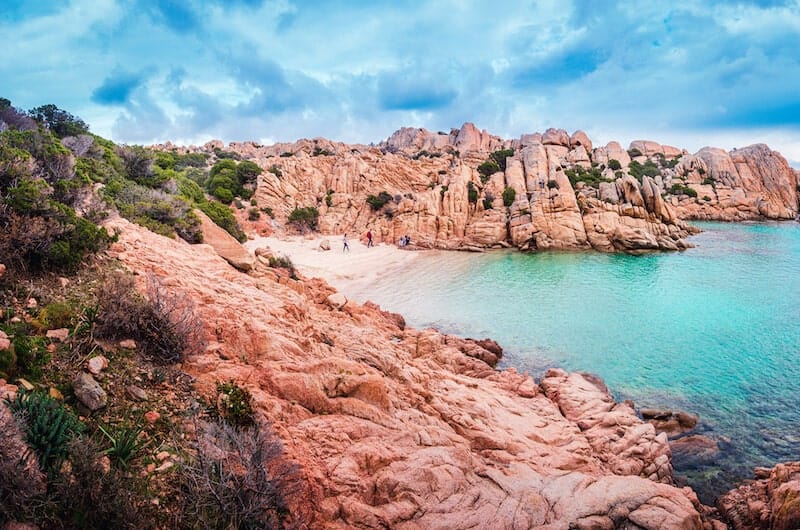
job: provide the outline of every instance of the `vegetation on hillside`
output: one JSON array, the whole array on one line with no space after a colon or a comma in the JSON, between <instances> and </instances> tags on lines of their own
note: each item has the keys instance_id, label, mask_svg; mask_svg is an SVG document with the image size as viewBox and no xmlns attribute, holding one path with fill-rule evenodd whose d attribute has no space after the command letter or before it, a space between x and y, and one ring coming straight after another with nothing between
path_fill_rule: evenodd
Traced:
<instances>
[{"instance_id":1,"label":"vegetation on hillside","mask_svg":"<svg viewBox=\"0 0 800 530\"><path fill-rule=\"evenodd\" d=\"M101 251L116 239L97 223L115 212L160 234L199 242L199 219L191 212L197 206L235 235L243 237L229 207L209 197L209 156L195 153L158 152L139 146L120 146L90 133L84 121L50 104L25 113L0 98L0 261L8 270L0 270L0 378L17 385L17 391L0 405L0 526L16 521L44 528L279 528L295 522L286 499L302 487L298 467L285 460L280 442L253 411L249 392L234 381L220 382L215 395L200 397L178 363L205 349L202 325L191 302L152 278L144 279L145 288L137 288L133 277ZM214 173L216 177L233 168L237 196L253 185L261 169L254 164L230 160ZM85 393L87 382L98 385Z\"/></svg>"}]
</instances>

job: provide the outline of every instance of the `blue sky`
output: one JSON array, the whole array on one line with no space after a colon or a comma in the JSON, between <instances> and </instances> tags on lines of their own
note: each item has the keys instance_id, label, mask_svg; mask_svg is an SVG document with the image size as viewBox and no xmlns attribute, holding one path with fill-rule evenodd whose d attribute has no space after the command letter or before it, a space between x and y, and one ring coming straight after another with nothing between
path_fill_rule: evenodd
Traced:
<instances>
[{"instance_id":1,"label":"blue sky","mask_svg":"<svg viewBox=\"0 0 800 530\"><path fill-rule=\"evenodd\" d=\"M507 138L552 127L585 130L596 143L646 138L695 150L707 144L729 148L764 141L800 166L800 0L735 2L694 0L676 2L583 0L523 1L211 0L4 0L0 23L4 43L0 63L0 94L22 109L52 102L82 117L98 133L120 142L145 143L168 140L196 144L213 138L270 142L320 136L351 142L378 142L403 125L448 131L467 121Z\"/></svg>"}]
</instances>

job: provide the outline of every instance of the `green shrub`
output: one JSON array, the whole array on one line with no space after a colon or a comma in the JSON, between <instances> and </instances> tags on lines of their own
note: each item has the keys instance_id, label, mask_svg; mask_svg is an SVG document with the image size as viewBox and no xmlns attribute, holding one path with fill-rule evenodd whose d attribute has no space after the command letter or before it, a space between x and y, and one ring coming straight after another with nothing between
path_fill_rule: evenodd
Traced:
<instances>
[{"instance_id":1,"label":"green shrub","mask_svg":"<svg viewBox=\"0 0 800 530\"><path fill-rule=\"evenodd\" d=\"M335 192L332 190L328 190L326 194L324 199L326 204L326 206L330 208L332 205L332 194Z\"/></svg>"},{"instance_id":2,"label":"green shrub","mask_svg":"<svg viewBox=\"0 0 800 530\"><path fill-rule=\"evenodd\" d=\"M377 196L373 195L368 195L366 201L369 205L373 211L377 211L381 209L387 203L393 199L389 193L385 191L381 191Z\"/></svg>"},{"instance_id":3,"label":"green shrub","mask_svg":"<svg viewBox=\"0 0 800 530\"><path fill-rule=\"evenodd\" d=\"M270 267L275 268L281 268L286 269L289 273L290 278L297 279L295 267L291 259L287 256L279 255L281 256L270 256L268 262Z\"/></svg>"},{"instance_id":4,"label":"green shrub","mask_svg":"<svg viewBox=\"0 0 800 530\"><path fill-rule=\"evenodd\" d=\"M441 198L444 198L444 196L449 189L450 188L446 185L443 185L440 190L440 194Z\"/></svg>"},{"instance_id":5,"label":"green shrub","mask_svg":"<svg viewBox=\"0 0 800 530\"><path fill-rule=\"evenodd\" d=\"M270 218L274 219L275 216L273 211L271 207L263 207L259 209L262 211L262 212L267 214Z\"/></svg>"},{"instance_id":6,"label":"green shrub","mask_svg":"<svg viewBox=\"0 0 800 530\"><path fill-rule=\"evenodd\" d=\"M679 183L674 183L669 190L670 193L674 195L686 195L695 198L698 196L697 191L690 187Z\"/></svg>"},{"instance_id":7,"label":"green shrub","mask_svg":"<svg viewBox=\"0 0 800 530\"><path fill-rule=\"evenodd\" d=\"M494 199L491 195L487 194L488 195L484 197L483 202L483 206L485 210L489 210L493 209L493 203Z\"/></svg>"},{"instance_id":8,"label":"green shrub","mask_svg":"<svg viewBox=\"0 0 800 530\"><path fill-rule=\"evenodd\" d=\"M83 120L52 104L48 104L29 110L30 117L42 123L51 131L60 138L68 136L75 136L88 133L89 127Z\"/></svg>"},{"instance_id":9,"label":"green shrub","mask_svg":"<svg viewBox=\"0 0 800 530\"><path fill-rule=\"evenodd\" d=\"M632 148L627 151L630 157L632 158L642 156L642 152L637 148Z\"/></svg>"},{"instance_id":10,"label":"green shrub","mask_svg":"<svg viewBox=\"0 0 800 530\"><path fill-rule=\"evenodd\" d=\"M77 417L56 400L44 394L36 392L27 392L23 390L18 392L13 401L6 399L8 405L16 418L22 423L26 442L36 453L40 467L47 475L52 475L57 472L68 453L68 444L72 438L81 432L84 427Z\"/></svg>"},{"instance_id":11,"label":"green shrub","mask_svg":"<svg viewBox=\"0 0 800 530\"><path fill-rule=\"evenodd\" d=\"M240 242L246 241L246 236L239 226L233 213L229 207L219 203L213 202L207 202L196 205L202 211L216 224L225 230Z\"/></svg>"},{"instance_id":12,"label":"green shrub","mask_svg":"<svg viewBox=\"0 0 800 530\"><path fill-rule=\"evenodd\" d=\"M333 153L325 149L321 148L317 146L313 149L312 156L331 156L334 154Z\"/></svg>"},{"instance_id":13,"label":"green shrub","mask_svg":"<svg viewBox=\"0 0 800 530\"><path fill-rule=\"evenodd\" d=\"M713 199L710 196L706 195L704 195L702 199L704 201L709 202Z\"/></svg>"},{"instance_id":14,"label":"green shrub","mask_svg":"<svg viewBox=\"0 0 800 530\"><path fill-rule=\"evenodd\" d=\"M216 381L217 399L216 403L218 416L230 425L236 427L245 427L254 425L255 421L252 405L252 397L249 391L245 388L239 386L233 379L226 382Z\"/></svg>"},{"instance_id":15,"label":"green shrub","mask_svg":"<svg viewBox=\"0 0 800 530\"><path fill-rule=\"evenodd\" d=\"M651 160L647 160L644 164L640 164L638 161L634 160L630 164L628 170L629 174L635 178L641 183L644 175L653 178L660 174L660 170L656 163Z\"/></svg>"},{"instance_id":16,"label":"green shrub","mask_svg":"<svg viewBox=\"0 0 800 530\"><path fill-rule=\"evenodd\" d=\"M615 171L620 170L622 168L621 164L618 160L614 159L609 159L608 164L608 168Z\"/></svg>"},{"instance_id":17,"label":"green shrub","mask_svg":"<svg viewBox=\"0 0 800 530\"><path fill-rule=\"evenodd\" d=\"M312 206L306 207L297 207L289 214L288 221L298 227L304 229L316 230L318 224L319 212L317 208Z\"/></svg>"},{"instance_id":18,"label":"green shrub","mask_svg":"<svg viewBox=\"0 0 800 530\"><path fill-rule=\"evenodd\" d=\"M590 171L580 166L574 166L573 168L565 170L565 174L568 178L572 186L575 187L578 182L583 182L588 185L598 189L600 182L611 182L611 179L603 177L602 172L598 167L593 167Z\"/></svg>"},{"instance_id":19,"label":"green shrub","mask_svg":"<svg viewBox=\"0 0 800 530\"><path fill-rule=\"evenodd\" d=\"M250 184L255 184L257 181L257 177L262 173L262 169L252 161L247 160L240 162L236 168L236 174L241 185ZM276 168L280 171L280 169L276 166L272 166Z\"/></svg>"},{"instance_id":20,"label":"green shrub","mask_svg":"<svg viewBox=\"0 0 800 530\"><path fill-rule=\"evenodd\" d=\"M496 163L500 170L505 171L506 167L506 158L514 156L514 149L504 149L502 150L497 150L490 154L490 159Z\"/></svg>"},{"instance_id":21,"label":"green shrub","mask_svg":"<svg viewBox=\"0 0 800 530\"><path fill-rule=\"evenodd\" d=\"M477 170L480 175L481 182L485 184L491 176L495 173L500 171L500 167L495 160L487 160L478 166Z\"/></svg>"},{"instance_id":22,"label":"green shrub","mask_svg":"<svg viewBox=\"0 0 800 530\"><path fill-rule=\"evenodd\" d=\"M715 179L711 177L707 177L703 179L702 184L705 185L714 185L716 181L715 180Z\"/></svg>"},{"instance_id":23,"label":"green shrub","mask_svg":"<svg viewBox=\"0 0 800 530\"><path fill-rule=\"evenodd\" d=\"M547 185L548 189L556 189L558 188L558 184L556 180L552 179L550 179L549 181L548 179Z\"/></svg>"},{"instance_id":24,"label":"green shrub","mask_svg":"<svg viewBox=\"0 0 800 530\"><path fill-rule=\"evenodd\" d=\"M472 204L476 204L478 200L478 191L473 183L474 182L469 181L467 185L468 197L468 201Z\"/></svg>"},{"instance_id":25,"label":"green shrub","mask_svg":"<svg viewBox=\"0 0 800 530\"><path fill-rule=\"evenodd\" d=\"M261 215L261 214L257 207L253 207L248 210L248 220L252 221L256 221L260 219Z\"/></svg>"},{"instance_id":26,"label":"green shrub","mask_svg":"<svg viewBox=\"0 0 800 530\"><path fill-rule=\"evenodd\" d=\"M285 158L294 156L294 153L290 152L284 152L280 154L280 157L284 157Z\"/></svg>"},{"instance_id":27,"label":"green shrub","mask_svg":"<svg viewBox=\"0 0 800 530\"><path fill-rule=\"evenodd\" d=\"M47 305L40 310L35 321L39 328L43 330L62 328L71 328L74 324L77 316L74 308L68 302L55 302Z\"/></svg>"},{"instance_id":28,"label":"green shrub","mask_svg":"<svg viewBox=\"0 0 800 530\"><path fill-rule=\"evenodd\" d=\"M504 206L509 207L512 205L516 197L516 190L510 187L506 187L502 194L503 202Z\"/></svg>"}]
</instances>

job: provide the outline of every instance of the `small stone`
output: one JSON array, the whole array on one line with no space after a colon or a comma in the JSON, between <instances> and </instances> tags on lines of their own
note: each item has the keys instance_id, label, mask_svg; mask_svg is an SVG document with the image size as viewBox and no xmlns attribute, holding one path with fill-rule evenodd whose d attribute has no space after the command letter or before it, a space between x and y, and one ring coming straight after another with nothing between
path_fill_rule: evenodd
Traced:
<instances>
[{"instance_id":1,"label":"small stone","mask_svg":"<svg viewBox=\"0 0 800 530\"><path fill-rule=\"evenodd\" d=\"M62 288L67 288L65 287L69 284L69 280L68 279L63 277L59 277L58 280Z\"/></svg>"},{"instance_id":2,"label":"small stone","mask_svg":"<svg viewBox=\"0 0 800 530\"><path fill-rule=\"evenodd\" d=\"M146 413L145 412L144 418L147 422L148 424L152 425L156 423L160 418L160 414L156 411L150 411Z\"/></svg>"},{"instance_id":3,"label":"small stone","mask_svg":"<svg viewBox=\"0 0 800 530\"><path fill-rule=\"evenodd\" d=\"M319 249L323 251L327 251L331 250L331 245L329 240L328 239L324 239L320 242L319 247Z\"/></svg>"},{"instance_id":4,"label":"small stone","mask_svg":"<svg viewBox=\"0 0 800 530\"><path fill-rule=\"evenodd\" d=\"M165 451L161 451L156 455L156 459L162 462L171 456L169 452Z\"/></svg>"},{"instance_id":5,"label":"small stone","mask_svg":"<svg viewBox=\"0 0 800 530\"><path fill-rule=\"evenodd\" d=\"M135 341L131 339L127 339L119 342L119 347L125 349L131 350L135 350L137 347L137 345Z\"/></svg>"},{"instance_id":6,"label":"small stone","mask_svg":"<svg viewBox=\"0 0 800 530\"><path fill-rule=\"evenodd\" d=\"M76 396L89 410L94 411L98 410L106 406L107 402L107 395L100 385L90 374L84 373L80 373L73 382L73 389Z\"/></svg>"},{"instance_id":7,"label":"small stone","mask_svg":"<svg viewBox=\"0 0 800 530\"><path fill-rule=\"evenodd\" d=\"M147 465L146 468L147 473L151 473L155 471L156 467L157 466L153 463L151 463Z\"/></svg>"},{"instance_id":8,"label":"small stone","mask_svg":"<svg viewBox=\"0 0 800 530\"><path fill-rule=\"evenodd\" d=\"M10 323L11 323L15 324L23 322L22 321L21 317L15 316L10 319Z\"/></svg>"},{"instance_id":9,"label":"small stone","mask_svg":"<svg viewBox=\"0 0 800 530\"><path fill-rule=\"evenodd\" d=\"M29 309L33 309L37 307L38 307L38 303L36 299L31 297L27 300L26 307Z\"/></svg>"},{"instance_id":10,"label":"small stone","mask_svg":"<svg viewBox=\"0 0 800 530\"><path fill-rule=\"evenodd\" d=\"M1 330L0 331L0 351L7 350L11 349L11 342L7 335Z\"/></svg>"},{"instance_id":11,"label":"small stone","mask_svg":"<svg viewBox=\"0 0 800 530\"><path fill-rule=\"evenodd\" d=\"M46 337L49 339L54 339L60 342L65 342L69 335L69 329L65 328L61 328L59 329L47 330Z\"/></svg>"},{"instance_id":12,"label":"small stone","mask_svg":"<svg viewBox=\"0 0 800 530\"><path fill-rule=\"evenodd\" d=\"M88 360L87 364L87 368L90 373L94 375L99 375L104 369L108 367L108 359L102 355L98 355Z\"/></svg>"},{"instance_id":13,"label":"small stone","mask_svg":"<svg viewBox=\"0 0 800 530\"><path fill-rule=\"evenodd\" d=\"M348 301L344 294L337 292L328 296L326 300L327 304L332 307L336 309L340 309L346 305Z\"/></svg>"},{"instance_id":14,"label":"small stone","mask_svg":"<svg viewBox=\"0 0 800 530\"><path fill-rule=\"evenodd\" d=\"M20 377L17 381L18 385L27 391L31 391L35 389L34 385L25 379L21 378Z\"/></svg>"},{"instance_id":15,"label":"small stone","mask_svg":"<svg viewBox=\"0 0 800 530\"><path fill-rule=\"evenodd\" d=\"M160 505L160 501L158 498L154 498L150 501L151 503L151 504L155 506L159 506Z\"/></svg>"},{"instance_id":16,"label":"small stone","mask_svg":"<svg viewBox=\"0 0 800 530\"><path fill-rule=\"evenodd\" d=\"M54 387L50 387L48 393L50 397L59 401L63 401L64 400L64 396L63 395L58 389Z\"/></svg>"},{"instance_id":17,"label":"small stone","mask_svg":"<svg viewBox=\"0 0 800 530\"><path fill-rule=\"evenodd\" d=\"M129 385L126 389L129 396L133 399L137 401L148 401L148 395L146 391L139 387L135 385Z\"/></svg>"},{"instance_id":18,"label":"small stone","mask_svg":"<svg viewBox=\"0 0 800 530\"><path fill-rule=\"evenodd\" d=\"M103 455L98 461L99 464L104 474L109 472L111 468L111 463L110 459L107 455Z\"/></svg>"},{"instance_id":19,"label":"small stone","mask_svg":"<svg viewBox=\"0 0 800 530\"><path fill-rule=\"evenodd\" d=\"M6 266L2 263L0 263L0 277L1 279L4 275L6 271Z\"/></svg>"}]
</instances>

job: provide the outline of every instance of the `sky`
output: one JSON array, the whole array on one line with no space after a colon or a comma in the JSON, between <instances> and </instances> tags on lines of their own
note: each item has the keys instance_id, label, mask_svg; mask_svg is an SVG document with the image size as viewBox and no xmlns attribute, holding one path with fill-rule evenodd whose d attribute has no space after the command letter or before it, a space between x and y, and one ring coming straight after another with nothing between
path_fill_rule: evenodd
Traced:
<instances>
[{"instance_id":1,"label":"sky","mask_svg":"<svg viewBox=\"0 0 800 530\"><path fill-rule=\"evenodd\" d=\"M52 102L87 121L94 132L123 143L203 143L209 140L271 142L320 137L354 143L380 142L403 125L447 132L467 121L507 139L553 127L586 131L597 146L616 139L625 145L636 139L649 139L695 151L708 144L729 149L763 141L782 153L796 168L800 162L800 0L739 2L706 0L551 0L522 1L420 0L3 0L0 12L0 95L22 110Z\"/></svg>"}]
</instances>

